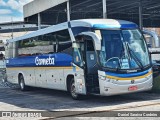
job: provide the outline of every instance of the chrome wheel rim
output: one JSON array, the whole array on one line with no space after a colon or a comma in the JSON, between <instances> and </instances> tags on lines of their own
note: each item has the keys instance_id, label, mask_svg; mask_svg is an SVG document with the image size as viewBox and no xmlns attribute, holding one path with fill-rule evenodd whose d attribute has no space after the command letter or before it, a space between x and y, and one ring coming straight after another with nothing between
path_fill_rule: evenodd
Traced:
<instances>
[{"instance_id":1,"label":"chrome wheel rim","mask_svg":"<svg viewBox=\"0 0 160 120\"><path fill-rule=\"evenodd\" d=\"M76 88L75 87L75 83L73 82L71 86L71 94L75 99L77 97Z\"/></svg>"}]
</instances>

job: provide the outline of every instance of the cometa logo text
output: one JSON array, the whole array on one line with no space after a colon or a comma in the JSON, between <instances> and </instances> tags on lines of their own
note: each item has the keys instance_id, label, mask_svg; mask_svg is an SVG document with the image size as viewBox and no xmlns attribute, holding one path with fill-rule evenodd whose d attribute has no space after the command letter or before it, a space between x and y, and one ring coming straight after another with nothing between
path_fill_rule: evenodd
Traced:
<instances>
[{"instance_id":1,"label":"cometa logo text","mask_svg":"<svg viewBox=\"0 0 160 120\"><path fill-rule=\"evenodd\" d=\"M54 65L55 63L54 62L54 58L51 58L49 55L49 58L40 58L36 57L35 59L35 63L37 66L42 65Z\"/></svg>"}]
</instances>

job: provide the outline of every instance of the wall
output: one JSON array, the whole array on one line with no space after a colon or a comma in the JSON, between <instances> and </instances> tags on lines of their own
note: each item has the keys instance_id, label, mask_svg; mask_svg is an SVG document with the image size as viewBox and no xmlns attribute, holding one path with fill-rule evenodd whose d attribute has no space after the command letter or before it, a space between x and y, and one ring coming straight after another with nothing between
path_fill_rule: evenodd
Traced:
<instances>
[{"instance_id":1,"label":"wall","mask_svg":"<svg viewBox=\"0 0 160 120\"><path fill-rule=\"evenodd\" d=\"M47 0L47 3L46 0L34 0L34 1L29 3L23 7L24 14L24 18L31 16L46 10L53 7L65 2L69 0Z\"/></svg>"}]
</instances>

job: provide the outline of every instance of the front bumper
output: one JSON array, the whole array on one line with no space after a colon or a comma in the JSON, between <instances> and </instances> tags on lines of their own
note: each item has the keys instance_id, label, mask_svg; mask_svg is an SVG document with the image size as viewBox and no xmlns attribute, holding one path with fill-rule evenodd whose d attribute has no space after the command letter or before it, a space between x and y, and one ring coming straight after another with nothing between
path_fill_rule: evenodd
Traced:
<instances>
[{"instance_id":1,"label":"front bumper","mask_svg":"<svg viewBox=\"0 0 160 120\"><path fill-rule=\"evenodd\" d=\"M136 81L133 85L130 81L132 80L124 81L120 81L119 83L115 83L110 81L111 82L103 81L101 79L100 86L100 94L104 96L108 96L115 95L124 94L138 92L142 91L146 91L151 90L153 85L152 86L153 81L153 77L151 77L148 79L146 78L145 82L143 78L143 80L139 79L141 80L136 80ZM130 86L135 86L139 89L133 91L129 91L129 87L132 87ZM124 82L126 83L124 84L122 83ZM126 84L128 82L130 83ZM122 84L119 84L120 83Z\"/></svg>"}]
</instances>

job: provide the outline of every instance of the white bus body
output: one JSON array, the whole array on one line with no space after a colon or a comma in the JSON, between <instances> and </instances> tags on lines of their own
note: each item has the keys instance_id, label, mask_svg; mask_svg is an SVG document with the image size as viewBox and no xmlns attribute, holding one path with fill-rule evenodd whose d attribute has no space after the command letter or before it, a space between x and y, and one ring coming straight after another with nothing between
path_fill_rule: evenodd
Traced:
<instances>
[{"instance_id":1,"label":"white bus body","mask_svg":"<svg viewBox=\"0 0 160 120\"><path fill-rule=\"evenodd\" d=\"M73 98L78 99L80 95L93 94L106 96L150 90L152 87L152 74L151 63L149 58L148 51L144 38L135 23L121 20L105 19L88 19L84 20L76 20L55 25L14 39L9 40L6 52L7 60L7 73L8 81L12 83L19 84L21 89L24 90L28 86L47 88L68 91L70 91Z\"/></svg>"}]
</instances>

